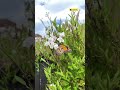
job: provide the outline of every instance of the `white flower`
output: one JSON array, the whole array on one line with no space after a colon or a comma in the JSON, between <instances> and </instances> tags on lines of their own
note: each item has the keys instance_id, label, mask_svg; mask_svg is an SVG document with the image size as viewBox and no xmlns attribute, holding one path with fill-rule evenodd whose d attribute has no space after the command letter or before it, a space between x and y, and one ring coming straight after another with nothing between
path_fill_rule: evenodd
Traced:
<instances>
[{"instance_id":1,"label":"white flower","mask_svg":"<svg viewBox=\"0 0 120 90\"><path fill-rule=\"evenodd\" d=\"M57 37L51 34L50 36L52 36L48 38L48 42L49 41L55 42L57 38Z\"/></svg>"},{"instance_id":2,"label":"white flower","mask_svg":"<svg viewBox=\"0 0 120 90\"><path fill-rule=\"evenodd\" d=\"M49 40L45 42L45 46L49 46L52 50L54 47L54 45L53 38L49 38Z\"/></svg>"},{"instance_id":3,"label":"white flower","mask_svg":"<svg viewBox=\"0 0 120 90\"><path fill-rule=\"evenodd\" d=\"M22 46L25 47L30 48L30 46L34 45L34 38L33 37L30 37L26 38L23 42Z\"/></svg>"},{"instance_id":4,"label":"white flower","mask_svg":"<svg viewBox=\"0 0 120 90\"><path fill-rule=\"evenodd\" d=\"M61 43L62 42L64 42L63 38L61 37L60 36L57 40Z\"/></svg>"},{"instance_id":5,"label":"white flower","mask_svg":"<svg viewBox=\"0 0 120 90\"><path fill-rule=\"evenodd\" d=\"M55 51L58 47L58 44L57 44L52 41L46 41L45 44L45 46L49 46L52 50L54 47Z\"/></svg>"},{"instance_id":6,"label":"white flower","mask_svg":"<svg viewBox=\"0 0 120 90\"><path fill-rule=\"evenodd\" d=\"M59 33L60 38L61 37L64 37L65 35L65 33L63 32L61 33Z\"/></svg>"},{"instance_id":7,"label":"white flower","mask_svg":"<svg viewBox=\"0 0 120 90\"><path fill-rule=\"evenodd\" d=\"M50 35L51 37L54 36L52 32Z\"/></svg>"},{"instance_id":8,"label":"white flower","mask_svg":"<svg viewBox=\"0 0 120 90\"><path fill-rule=\"evenodd\" d=\"M59 44L55 43L57 39L60 43L65 41L62 39L64 38L61 38L65 36L64 32L61 33L59 33L59 38L57 38L57 37L53 35L53 33L50 34L50 36L46 35L47 42L46 40L45 45L46 46L48 46L52 49L56 49L54 50L58 49L58 45Z\"/></svg>"},{"instance_id":9,"label":"white flower","mask_svg":"<svg viewBox=\"0 0 120 90\"><path fill-rule=\"evenodd\" d=\"M58 44L54 43L54 48L55 50L58 49Z\"/></svg>"},{"instance_id":10,"label":"white flower","mask_svg":"<svg viewBox=\"0 0 120 90\"><path fill-rule=\"evenodd\" d=\"M50 42L50 45L49 45L52 50L54 47L54 42Z\"/></svg>"},{"instance_id":11,"label":"white flower","mask_svg":"<svg viewBox=\"0 0 120 90\"><path fill-rule=\"evenodd\" d=\"M54 38L50 37L48 39L49 42L54 42Z\"/></svg>"}]
</instances>

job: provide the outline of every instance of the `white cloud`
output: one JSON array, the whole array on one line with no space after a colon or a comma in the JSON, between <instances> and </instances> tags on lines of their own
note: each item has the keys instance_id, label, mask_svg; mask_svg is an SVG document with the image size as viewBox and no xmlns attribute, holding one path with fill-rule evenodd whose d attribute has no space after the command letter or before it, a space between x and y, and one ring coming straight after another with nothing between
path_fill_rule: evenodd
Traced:
<instances>
[{"instance_id":1,"label":"white cloud","mask_svg":"<svg viewBox=\"0 0 120 90\"><path fill-rule=\"evenodd\" d=\"M42 6L40 5L36 5L35 8L35 23L41 22L40 21L40 19L43 19L44 21L48 20L47 17L45 17L46 12L50 12L50 11L46 9Z\"/></svg>"},{"instance_id":2,"label":"white cloud","mask_svg":"<svg viewBox=\"0 0 120 90\"><path fill-rule=\"evenodd\" d=\"M79 16L79 20L85 20L85 10L81 9L80 12Z\"/></svg>"},{"instance_id":3,"label":"white cloud","mask_svg":"<svg viewBox=\"0 0 120 90\"><path fill-rule=\"evenodd\" d=\"M85 11L82 7L81 9L81 6L85 6L85 0L69 0L69 1L67 0L36 0L35 11L35 23L39 23L41 22L40 19L41 19L45 22L49 20L47 19L49 18L45 17L46 12L49 12L49 17L50 15L51 19L54 19L56 16L58 20L59 19L62 18L60 19L65 20L67 16L68 20L69 18L68 14L72 13L69 11L69 8L76 8L74 7L80 8L80 12L79 19L81 21L85 20ZM41 1L43 2L45 1L46 4L43 6L42 6L38 3L41 3ZM45 29L40 29L43 30L44 30ZM38 32L37 29L36 32ZM45 31L41 31L43 32Z\"/></svg>"},{"instance_id":4,"label":"white cloud","mask_svg":"<svg viewBox=\"0 0 120 90\"><path fill-rule=\"evenodd\" d=\"M49 14L53 20L57 15L58 18L65 19L68 15L69 14L70 14L69 8L75 7L79 8L81 6L79 5L84 5L85 4L85 0L68 0L70 1L64 0L43 0L45 1L41 0L36 0L35 3L36 1L35 12L35 20L36 24L38 21L39 23L41 18L44 22L45 21L49 19L46 17L45 16L46 12L49 12ZM37 4L42 2L46 2L46 5L44 6L38 5L40 4ZM84 15L84 16L83 16L78 19L84 19L84 18L85 14L85 11L81 10L83 11L83 13L79 16L83 15L84 12ZM62 11L59 10L59 11L53 13L52 11L57 10L58 9L62 9ZM54 5L57 5L55 8ZM61 8L66 7L63 9ZM65 4L64 5L64 6L61 5ZM66 5L70 4L69 5L69 6Z\"/></svg>"},{"instance_id":5,"label":"white cloud","mask_svg":"<svg viewBox=\"0 0 120 90\"><path fill-rule=\"evenodd\" d=\"M54 13L51 14L51 19L54 19L56 16L58 20L59 19L65 20L67 16L68 20L69 19L71 18L69 16L71 12L69 10L70 7L68 7L68 8L64 10L57 13L52 14ZM79 20L84 20L85 18L85 10L80 10ZM68 14L69 14L69 15L68 16Z\"/></svg>"},{"instance_id":6,"label":"white cloud","mask_svg":"<svg viewBox=\"0 0 120 90\"><path fill-rule=\"evenodd\" d=\"M66 4L69 3L76 3L74 2L79 3L83 0L68 0L70 1L66 0L49 0L51 1L47 4L52 5L59 4L60 5L64 3ZM57 6L60 7L62 6Z\"/></svg>"}]
</instances>

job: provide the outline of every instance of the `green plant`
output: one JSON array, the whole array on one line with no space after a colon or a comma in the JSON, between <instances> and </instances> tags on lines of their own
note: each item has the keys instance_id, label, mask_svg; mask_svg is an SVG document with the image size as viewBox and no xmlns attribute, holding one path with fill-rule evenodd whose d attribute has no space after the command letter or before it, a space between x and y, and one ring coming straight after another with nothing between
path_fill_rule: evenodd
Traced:
<instances>
[{"instance_id":1,"label":"green plant","mask_svg":"<svg viewBox=\"0 0 120 90\"><path fill-rule=\"evenodd\" d=\"M100 0L96 0L96 2L91 1L87 1L86 4L86 11L87 9L86 18L87 22L86 23L86 44L85 42L86 48L85 46L86 50L86 88L89 90L119 90L120 88L119 86L120 78L119 70L120 66L119 59L120 61L119 52L120 48L119 47L120 43L118 41L120 32L119 31L118 23L119 23L118 17L115 17L118 13L119 10L115 7L113 7L117 2L108 0L101 2ZM112 13L110 12L113 11Z\"/></svg>"},{"instance_id":2,"label":"green plant","mask_svg":"<svg viewBox=\"0 0 120 90\"><path fill-rule=\"evenodd\" d=\"M41 58L41 59L49 66L45 68L44 71L47 78L46 90L48 88L51 90L84 90L85 86L85 26L84 24L80 24L76 19L78 16L77 17L73 11L71 14L72 15L68 15L72 18L70 20L66 20L64 24L57 25L56 21L56 17L53 21L49 18L51 25L48 27L46 27L46 31L48 36L50 37L50 34L53 33L53 35L58 37L58 33L64 32L65 36L63 38L64 40L65 41L60 44L64 44L70 47L72 51L69 53L63 53L63 54L59 56L54 53L55 51L55 49L51 49L51 47L47 46L45 46L46 38L44 38L42 42L36 42L36 58ZM54 62L51 64L45 60L48 60ZM58 44L59 43L55 41L55 43L56 43ZM37 60L39 59L35 59Z\"/></svg>"}]
</instances>

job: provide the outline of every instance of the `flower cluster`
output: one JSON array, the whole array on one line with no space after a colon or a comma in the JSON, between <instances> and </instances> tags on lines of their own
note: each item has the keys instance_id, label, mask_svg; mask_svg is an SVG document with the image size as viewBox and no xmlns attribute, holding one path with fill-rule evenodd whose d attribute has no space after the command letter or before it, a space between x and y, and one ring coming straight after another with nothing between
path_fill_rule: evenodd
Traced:
<instances>
[{"instance_id":1,"label":"flower cluster","mask_svg":"<svg viewBox=\"0 0 120 90\"><path fill-rule=\"evenodd\" d=\"M46 37L47 41L45 42L45 46L49 46L51 49L55 49L55 51L58 47L57 41L60 43L64 42L63 36L64 38L65 35L63 31L62 33L58 33L59 37L58 37L52 34L54 33L51 33L49 37L48 34Z\"/></svg>"}]
</instances>

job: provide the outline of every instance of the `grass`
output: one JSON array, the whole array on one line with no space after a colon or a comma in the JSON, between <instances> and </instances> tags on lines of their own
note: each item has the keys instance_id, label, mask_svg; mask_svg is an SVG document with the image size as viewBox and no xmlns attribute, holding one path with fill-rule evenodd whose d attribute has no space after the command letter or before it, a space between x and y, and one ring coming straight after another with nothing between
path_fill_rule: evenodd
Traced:
<instances>
[{"instance_id":1,"label":"grass","mask_svg":"<svg viewBox=\"0 0 120 90\"><path fill-rule=\"evenodd\" d=\"M21 32L20 35L21 36L17 38L13 38L10 34L6 32L8 35L5 37L1 37L0 40L1 44L0 42L0 59L1 57L0 63L1 67L0 65L0 85L1 83L0 89L3 90L4 87L4 90L8 90L10 88L12 89L17 88L24 88L22 89L26 88L30 90L34 87L32 82L30 81L34 81L34 63L33 65L34 61L33 62L34 58L34 49L30 48L27 48L23 47L23 42L24 40L22 39L28 37L27 34L28 33L27 30L25 32ZM26 33L26 35L24 35L24 37L23 36L23 34L24 34ZM24 27L23 30L25 30Z\"/></svg>"},{"instance_id":2,"label":"grass","mask_svg":"<svg viewBox=\"0 0 120 90\"><path fill-rule=\"evenodd\" d=\"M119 59L120 61L119 52L120 48L119 47L120 43L118 42L119 36L118 34L120 33L119 31L118 22L119 24L118 17L114 17L118 14L118 9L115 7L114 9L112 6L113 3L117 5L117 2L113 1L109 2L110 1L106 1L100 2L102 1L98 0L91 6L93 7L90 7L93 2L91 1L87 1L86 4L86 10L88 11L86 14L86 21L87 19L86 26L86 38L85 36L86 44L85 42L86 51L85 56L86 54L86 64L87 62L86 69L86 89L91 90L118 90L120 89L119 85L120 87L119 81L120 83L120 69L119 71L120 66ZM112 13L110 12L113 11Z\"/></svg>"}]
</instances>

